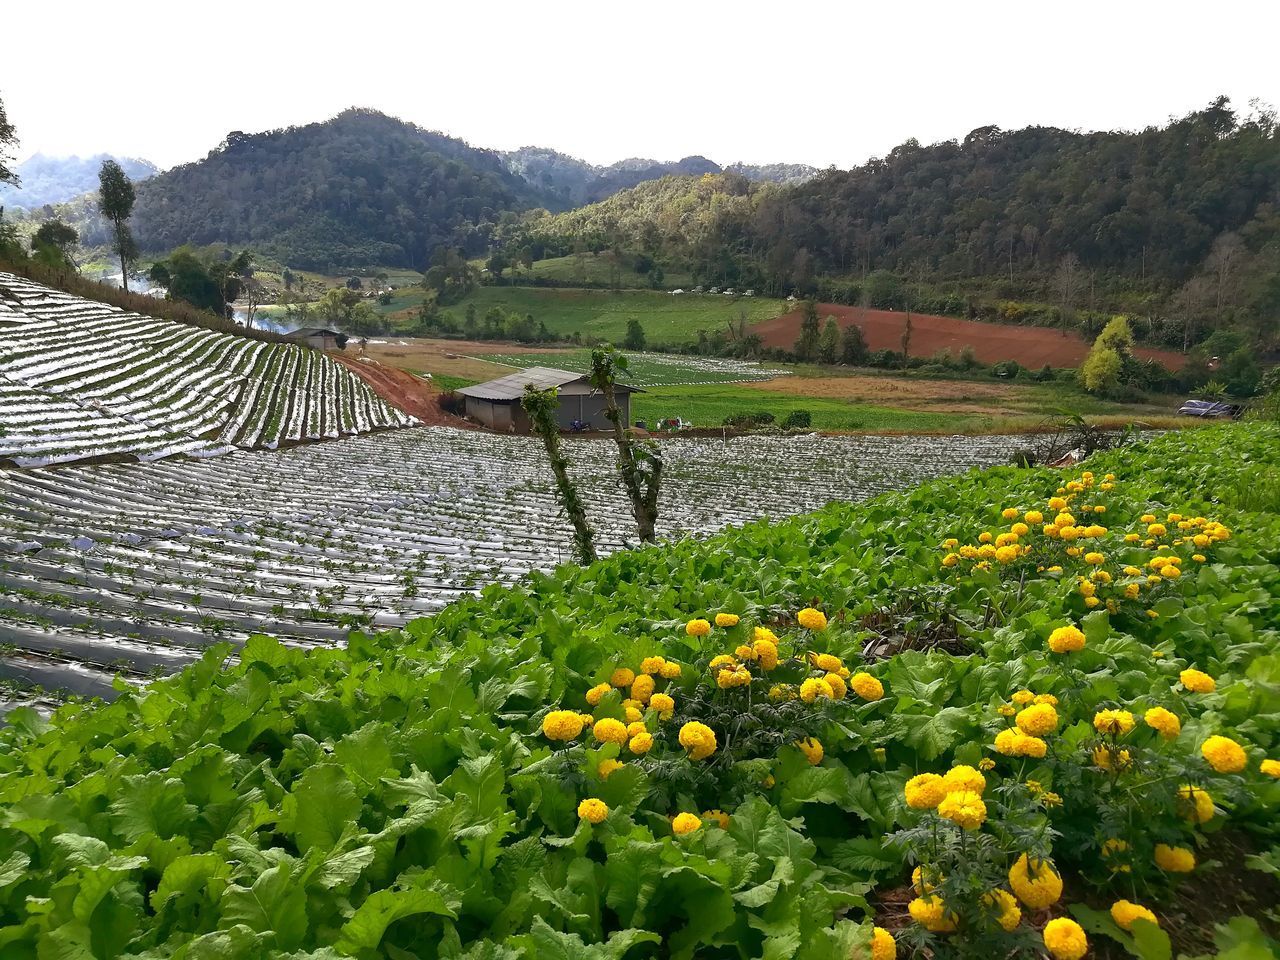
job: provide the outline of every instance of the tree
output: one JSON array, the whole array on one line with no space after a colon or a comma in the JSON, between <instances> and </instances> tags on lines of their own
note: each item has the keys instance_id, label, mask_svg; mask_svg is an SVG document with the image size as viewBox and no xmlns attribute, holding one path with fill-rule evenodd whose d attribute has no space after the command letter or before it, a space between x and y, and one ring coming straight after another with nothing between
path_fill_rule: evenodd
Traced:
<instances>
[{"instance_id":1,"label":"tree","mask_svg":"<svg viewBox=\"0 0 1280 960\"><path fill-rule=\"evenodd\" d=\"M868 354L868 348L860 327L855 323L850 323L843 331L841 340L840 357L842 363L850 365L858 365L865 362Z\"/></svg>"},{"instance_id":2,"label":"tree","mask_svg":"<svg viewBox=\"0 0 1280 960\"><path fill-rule=\"evenodd\" d=\"M485 266L493 277L500 280L503 272L511 265L510 261L505 254L499 251L495 251L488 259Z\"/></svg>"},{"instance_id":3,"label":"tree","mask_svg":"<svg viewBox=\"0 0 1280 960\"><path fill-rule=\"evenodd\" d=\"M281 278L286 291L291 291L295 277L292 271L286 266L282 271Z\"/></svg>"},{"instance_id":4,"label":"tree","mask_svg":"<svg viewBox=\"0 0 1280 960\"><path fill-rule=\"evenodd\" d=\"M1087 392L1105 395L1116 393L1123 382L1126 367L1132 358L1133 337L1127 318L1123 316L1115 316L1106 326L1099 335L1080 370L1080 379Z\"/></svg>"},{"instance_id":5,"label":"tree","mask_svg":"<svg viewBox=\"0 0 1280 960\"><path fill-rule=\"evenodd\" d=\"M14 185L18 185L19 179L17 175L8 165L12 157L9 151L17 145L18 139L15 128L8 120L2 99L0 99L0 184L8 183Z\"/></svg>"},{"instance_id":6,"label":"tree","mask_svg":"<svg viewBox=\"0 0 1280 960\"><path fill-rule=\"evenodd\" d=\"M138 252L128 221L131 215L136 198L134 186L118 163L111 158L103 162L100 172L99 210L105 218L111 222L113 231L112 248L120 259L122 275L122 288L127 293L129 267L137 260Z\"/></svg>"},{"instance_id":7,"label":"tree","mask_svg":"<svg viewBox=\"0 0 1280 960\"><path fill-rule=\"evenodd\" d=\"M34 258L48 266L61 267L75 267L70 251L78 242L78 233L74 228L56 219L42 223L33 236L32 247Z\"/></svg>"},{"instance_id":8,"label":"tree","mask_svg":"<svg viewBox=\"0 0 1280 960\"><path fill-rule=\"evenodd\" d=\"M208 310L220 316L226 317L226 302L221 288L206 265L190 247L181 247L171 253L169 257L153 264L149 272L149 278L153 283L166 289L168 299L185 301L199 308Z\"/></svg>"},{"instance_id":9,"label":"tree","mask_svg":"<svg viewBox=\"0 0 1280 960\"><path fill-rule=\"evenodd\" d=\"M592 352L591 384L604 395L606 406L606 415L613 426L615 443L619 451L619 467L625 489L629 497L641 542L650 543L656 540L655 528L658 512L658 496L663 470L663 462L660 449L654 441L637 442L628 432L621 419L621 412L615 397L616 373L627 369L626 358L615 351L613 347L607 345Z\"/></svg>"},{"instance_id":10,"label":"tree","mask_svg":"<svg viewBox=\"0 0 1280 960\"><path fill-rule=\"evenodd\" d=\"M568 462L563 453L557 418L559 404L558 391L554 388L539 391L530 384L525 390L521 403L543 443L548 455L560 500L574 530L574 539L579 561L583 565L593 562L596 558L592 532L582 502L568 473Z\"/></svg>"},{"instance_id":11,"label":"tree","mask_svg":"<svg viewBox=\"0 0 1280 960\"><path fill-rule=\"evenodd\" d=\"M817 355L820 337L820 325L815 303L811 300L806 300L803 305L803 315L800 333L795 343L794 349L797 359L803 362L812 361Z\"/></svg>"},{"instance_id":12,"label":"tree","mask_svg":"<svg viewBox=\"0 0 1280 960\"><path fill-rule=\"evenodd\" d=\"M1080 288L1079 259L1074 253L1068 253L1061 260L1055 279L1055 284L1058 294L1063 337L1067 334L1068 326L1074 317L1075 303Z\"/></svg>"},{"instance_id":13,"label":"tree","mask_svg":"<svg viewBox=\"0 0 1280 960\"><path fill-rule=\"evenodd\" d=\"M834 364L837 359L840 336L838 324L834 316L828 316L819 338L817 349L818 360L824 364Z\"/></svg>"},{"instance_id":14,"label":"tree","mask_svg":"<svg viewBox=\"0 0 1280 960\"><path fill-rule=\"evenodd\" d=\"M626 349L638 351L644 350L646 343L646 335L643 327L639 319L635 318L628 319L626 335L624 341L624 346Z\"/></svg>"}]
</instances>

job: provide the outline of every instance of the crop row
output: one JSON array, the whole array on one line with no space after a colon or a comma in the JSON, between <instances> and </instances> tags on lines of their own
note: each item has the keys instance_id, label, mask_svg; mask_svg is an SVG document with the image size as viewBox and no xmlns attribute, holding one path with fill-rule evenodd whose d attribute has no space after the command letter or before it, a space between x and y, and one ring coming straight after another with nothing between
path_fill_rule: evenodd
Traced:
<instances>
[{"instance_id":1,"label":"crop row","mask_svg":"<svg viewBox=\"0 0 1280 960\"><path fill-rule=\"evenodd\" d=\"M384 402L362 380L321 353L292 344L261 343L127 312L59 292L6 274L0 274L0 458L22 466L40 466L115 455L150 460L181 453L208 456L241 448L274 447L282 442L335 437L412 423L412 419Z\"/></svg>"},{"instance_id":2,"label":"crop row","mask_svg":"<svg viewBox=\"0 0 1280 960\"><path fill-rule=\"evenodd\" d=\"M627 351L628 369L621 379L631 385L638 387L750 382L767 380L790 374L786 369L766 367L757 362L737 359L675 354L634 352ZM485 354L476 358L516 367L548 366L575 372L586 373L590 371L591 359L589 350L512 354Z\"/></svg>"},{"instance_id":3,"label":"crop row","mask_svg":"<svg viewBox=\"0 0 1280 960\"><path fill-rule=\"evenodd\" d=\"M42 686L109 694L109 670L119 667L134 675L173 671L216 640L242 641L257 631L305 644L340 642L352 626L388 627L401 624L493 582L509 582L570 559L573 553L540 444L536 441L431 427L269 452L247 452L216 459L68 466L45 470L0 472L0 492L9 508L0 521L0 633L8 643L3 674L15 680L34 679ZM939 475L997 461L1008 453L1007 438L811 437L746 437L727 440L668 441L660 533L669 538L810 510L834 500L857 500ZM634 535L613 467L615 452L608 441L573 442L569 451L603 549L615 550ZM81 664L61 684L49 661Z\"/></svg>"}]
</instances>

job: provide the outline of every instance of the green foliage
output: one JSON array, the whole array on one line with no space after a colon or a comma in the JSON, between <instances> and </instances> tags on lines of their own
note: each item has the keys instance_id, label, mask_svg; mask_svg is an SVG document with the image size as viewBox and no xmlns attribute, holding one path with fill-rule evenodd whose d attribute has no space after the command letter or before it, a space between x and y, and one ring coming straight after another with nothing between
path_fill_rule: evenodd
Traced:
<instances>
[{"instance_id":1,"label":"green foliage","mask_svg":"<svg viewBox=\"0 0 1280 960\"><path fill-rule=\"evenodd\" d=\"M9 165L12 161L12 156L10 152L18 142L16 131L8 119L2 99L0 99L0 186L7 184L17 185L18 177Z\"/></svg>"},{"instance_id":2,"label":"green foliage","mask_svg":"<svg viewBox=\"0 0 1280 960\"><path fill-rule=\"evenodd\" d=\"M845 960L868 943L871 888L901 888L910 866L884 836L917 823L901 799L907 776L977 759L1003 721L995 709L1016 689L1058 675L1044 638L1065 621L1082 623L1088 644L1077 655L1079 709L1176 700L1179 670L1193 664L1217 677L1217 690L1187 702L1180 753L1194 753L1205 734L1222 732L1247 744L1251 762L1218 818L1274 846L1278 784L1257 774L1257 759L1280 751L1278 517L1209 502L1256 464L1275 468L1280 431L1260 423L1171 434L1093 458L1088 469L1119 475L1104 521L1116 531L1132 529L1148 508L1217 517L1234 530L1197 569L1164 588L1155 618L1129 608L1087 616L1077 585L1050 577L943 576L939 544L1002 523L1000 507L1039 505L1063 480L1057 471L998 468L796 518L626 553L459 600L435 616L376 637L354 633L345 648L294 649L257 636L238 652L219 646L181 674L141 689L123 684L114 704L67 704L47 722L27 708L13 712L0 744L0 945L5 956L245 958L610 958L728 956ZM884 698L834 700L809 717L826 754L816 766L790 748L745 759L744 778L763 763L775 781L723 802L730 824L673 837L668 815L701 805L649 799L661 772L638 756L603 781L596 772L603 748L577 744L583 762L562 767L540 727L551 705L587 711L586 690L610 678L614 668L658 654L688 664L673 682L677 706L701 697L714 723L732 723L732 690L707 694L704 652L686 633L686 620L727 610L789 630L796 610L814 604L828 613L830 625L809 644L858 667L869 644L893 641L887 657L864 667L884 684ZM1226 956L1264 956L1270 945L1257 927L1237 919L1219 930L1218 947ZM922 625L945 624L972 653L907 649ZM1108 889L1125 885L1082 849L1076 869ZM605 799L612 811L598 826L578 820L576 804L587 795ZM613 692L593 708L598 719L624 708ZM726 626L706 641L719 650L737 639ZM1060 815L1079 828L1090 816L1066 808ZM1068 747L1091 734L1073 728L1060 736ZM1134 943L1159 939L1135 923ZM1004 767L1009 784L1033 774Z\"/></svg>"}]
</instances>

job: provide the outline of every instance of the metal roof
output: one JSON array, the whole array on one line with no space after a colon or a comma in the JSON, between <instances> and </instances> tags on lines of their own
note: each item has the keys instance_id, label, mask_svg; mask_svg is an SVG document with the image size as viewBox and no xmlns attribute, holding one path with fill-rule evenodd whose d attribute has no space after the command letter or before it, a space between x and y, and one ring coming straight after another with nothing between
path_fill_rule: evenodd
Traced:
<instances>
[{"instance_id":1,"label":"metal roof","mask_svg":"<svg viewBox=\"0 0 1280 960\"><path fill-rule=\"evenodd\" d=\"M524 393L527 385L539 389L575 387L571 392L575 394L595 392L587 375L548 367L533 367L520 370L496 379L469 387L460 388L455 392L472 398L488 400L518 400ZM621 393L636 392L637 388L617 383L615 389Z\"/></svg>"}]
</instances>

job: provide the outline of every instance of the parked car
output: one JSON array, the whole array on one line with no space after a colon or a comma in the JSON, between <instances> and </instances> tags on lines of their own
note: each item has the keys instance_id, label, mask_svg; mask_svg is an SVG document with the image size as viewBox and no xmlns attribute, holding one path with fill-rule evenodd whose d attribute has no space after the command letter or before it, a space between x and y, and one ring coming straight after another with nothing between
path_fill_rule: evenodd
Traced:
<instances>
[{"instance_id":1,"label":"parked car","mask_svg":"<svg viewBox=\"0 0 1280 960\"><path fill-rule=\"evenodd\" d=\"M1222 401L1200 400L1189 400L1180 407L1178 413L1182 415L1214 419L1234 419L1240 416L1242 409L1239 405Z\"/></svg>"}]
</instances>

